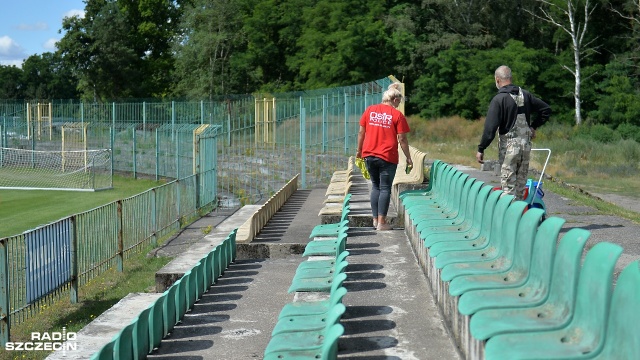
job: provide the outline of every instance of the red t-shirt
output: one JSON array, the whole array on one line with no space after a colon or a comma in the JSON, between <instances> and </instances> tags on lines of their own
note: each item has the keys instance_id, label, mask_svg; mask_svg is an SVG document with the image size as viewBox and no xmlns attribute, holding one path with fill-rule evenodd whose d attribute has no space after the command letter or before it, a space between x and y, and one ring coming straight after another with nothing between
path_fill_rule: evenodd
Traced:
<instances>
[{"instance_id":1,"label":"red t-shirt","mask_svg":"<svg viewBox=\"0 0 640 360\"><path fill-rule=\"evenodd\" d=\"M365 127L365 135L362 150L362 157L373 156L380 158L391 163L398 164L399 160L397 135L411 131L404 115L392 106L384 104L378 104L367 107L360 119L360 126Z\"/></svg>"}]
</instances>

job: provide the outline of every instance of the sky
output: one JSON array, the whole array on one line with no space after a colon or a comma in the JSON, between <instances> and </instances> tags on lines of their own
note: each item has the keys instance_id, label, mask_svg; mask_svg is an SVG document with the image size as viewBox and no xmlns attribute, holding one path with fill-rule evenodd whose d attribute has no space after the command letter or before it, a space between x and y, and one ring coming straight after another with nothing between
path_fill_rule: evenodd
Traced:
<instances>
[{"instance_id":1,"label":"sky","mask_svg":"<svg viewBox=\"0 0 640 360\"><path fill-rule=\"evenodd\" d=\"M55 44L64 35L58 31L62 28L63 17L77 15L84 16L84 0L0 0L0 65L14 65L20 67L25 59L32 55L56 51Z\"/></svg>"}]
</instances>

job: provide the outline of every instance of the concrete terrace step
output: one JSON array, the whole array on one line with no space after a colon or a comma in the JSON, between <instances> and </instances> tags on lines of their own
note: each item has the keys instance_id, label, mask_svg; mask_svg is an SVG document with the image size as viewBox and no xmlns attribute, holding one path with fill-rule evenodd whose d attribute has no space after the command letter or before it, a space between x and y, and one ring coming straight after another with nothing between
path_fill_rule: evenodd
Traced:
<instances>
[{"instance_id":1,"label":"concrete terrace step","mask_svg":"<svg viewBox=\"0 0 640 360\"><path fill-rule=\"evenodd\" d=\"M163 339L160 348L150 355L150 359L188 358L213 359L239 359L262 358L281 309L285 304L294 300L294 295L287 292L299 263L306 260L300 255L307 243L312 229L321 222L317 211L322 207L327 187L308 190L298 190L272 219L252 243L239 246L237 259L186 316L169 337ZM371 226L367 182L355 183L352 200L352 226L362 224L349 230L347 249L352 254L348 257L347 278L344 284L348 291L342 302L348 307L340 322L345 326L345 333L339 340L339 358L434 359L459 359L459 355L435 304L426 279L418 265L403 229L377 233Z\"/></svg>"}]
</instances>

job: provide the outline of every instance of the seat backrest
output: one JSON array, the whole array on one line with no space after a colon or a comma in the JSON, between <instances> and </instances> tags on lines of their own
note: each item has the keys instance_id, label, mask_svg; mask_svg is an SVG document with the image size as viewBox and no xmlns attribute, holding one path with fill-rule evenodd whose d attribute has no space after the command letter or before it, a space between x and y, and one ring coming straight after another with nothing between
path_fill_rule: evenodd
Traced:
<instances>
[{"instance_id":1,"label":"seat backrest","mask_svg":"<svg viewBox=\"0 0 640 360\"><path fill-rule=\"evenodd\" d=\"M603 339L605 335L606 323L611 300L613 275L616 263L623 251L621 246L607 242L600 242L588 251L580 273L576 297L574 313L570 326L581 332L583 336L581 343L589 344L591 349L596 349L604 345Z\"/></svg>"},{"instance_id":2,"label":"seat backrest","mask_svg":"<svg viewBox=\"0 0 640 360\"><path fill-rule=\"evenodd\" d=\"M561 239L557 249L550 278L549 293L547 303L552 304L553 306L562 308L567 312L572 309L576 293L580 269L580 264L584 247L590 235L589 231L579 228L573 228L566 233Z\"/></svg>"},{"instance_id":3,"label":"seat backrest","mask_svg":"<svg viewBox=\"0 0 640 360\"><path fill-rule=\"evenodd\" d=\"M335 290L330 292L329 304L333 305L342 302L343 297L347 294L347 289L341 286L342 287L339 287ZM332 286L333 288L333 283Z\"/></svg>"},{"instance_id":4,"label":"seat backrest","mask_svg":"<svg viewBox=\"0 0 640 360\"><path fill-rule=\"evenodd\" d=\"M340 337L344 334L344 329L343 325L339 324L335 324L325 331L325 333L322 345L322 350L321 359L336 359L338 350L338 341Z\"/></svg>"},{"instance_id":5,"label":"seat backrest","mask_svg":"<svg viewBox=\"0 0 640 360\"><path fill-rule=\"evenodd\" d=\"M548 294L550 280L560 231L566 220L559 217L549 217L539 227L535 237L530 256L519 252L517 256L522 256L522 258L516 261L523 264L523 268L528 268L529 277L527 283L534 282L542 285ZM533 285L535 287L540 287Z\"/></svg>"},{"instance_id":6,"label":"seat backrest","mask_svg":"<svg viewBox=\"0 0 640 360\"><path fill-rule=\"evenodd\" d=\"M446 209L449 211L459 211L461 204L462 195L464 187L470 177L467 173L458 172L462 175L455 177L455 184L449 197L450 198L447 202Z\"/></svg>"},{"instance_id":7,"label":"seat backrest","mask_svg":"<svg viewBox=\"0 0 640 360\"><path fill-rule=\"evenodd\" d=\"M456 211L457 211L459 217L465 217L467 210L468 203L475 201L475 197L480 187L475 187L475 195L472 191L476 182L476 179L471 177L467 177L462 188L461 195L457 201L458 203Z\"/></svg>"},{"instance_id":8,"label":"seat backrest","mask_svg":"<svg viewBox=\"0 0 640 360\"><path fill-rule=\"evenodd\" d=\"M617 283L613 292L607 323L607 327L604 346L602 350L595 359L609 359L632 360L640 359L640 335L638 335L638 324L640 324L640 261L636 260L626 266L617 279Z\"/></svg>"},{"instance_id":9,"label":"seat backrest","mask_svg":"<svg viewBox=\"0 0 640 360\"><path fill-rule=\"evenodd\" d=\"M114 347L114 358L116 359L123 360L134 359L133 344L133 330L136 324L133 322L124 327L118 334L116 337Z\"/></svg>"},{"instance_id":10,"label":"seat backrest","mask_svg":"<svg viewBox=\"0 0 640 360\"><path fill-rule=\"evenodd\" d=\"M177 317L177 313L176 292L179 287L175 283L165 291L166 298L163 304L163 337L168 335L174 327L178 321Z\"/></svg>"},{"instance_id":11,"label":"seat backrest","mask_svg":"<svg viewBox=\"0 0 640 360\"><path fill-rule=\"evenodd\" d=\"M493 244L495 243L496 239L502 236L502 230L506 215L509 208L515 196L511 195L502 195L499 199L495 206L493 213L491 217L491 222L490 227L486 230L485 234L487 238L487 241ZM509 219L510 222L516 219L510 219ZM519 221L519 218L516 220Z\"/></svg>"},{"instance_id":12,"label":"seat backrest","mask_svg":"<svg viewBox=\"0 0 640 360\"><path fill-rule=\"evenodd\" d=\"M501 254L512 259L512 268L515 269L527 271L528 270L529 260L532 255L532 248L539 229L541 219L545 212L541 209L534 208L530 209L523 215L517 230L517 234L513 242L509 241L505 244L504 251L501 251ZM510 245L513 249L509 249Z\"/></svg>"},{"instance_id":13,"label":"seat backrest","mask_svg":"<svg viewBox=\"0 0 640 360\"><path fill-rule=\"evenodd\" d=\"M492 229L490 241L492 246L494 246L499 255L511 257L512 259L514 247L518 234L518 229L521 223L524 211L528 205L521 200L510 203L503 217L498 217L494 216L494 221L493 223L496 227Z\"/></svg>"},{"instance_id":14,"label":"seat backrest","mask_svg":"<svg viewBox=\"0 0 640 360\"><path fill-rule=\"evenodd\" d=\"M484 207L481 212L482 216L481 229L483 236L487 237L490 233L494 215L496 211L497 206L501 196L501 192L497 191L491 191L486 202ZM506 207L505 207L503 211L506 211Z\"/></svg>"},{"instance_id":15,"label":"seat backrest","mask_svg":"<svg viewBox=\"0 0 640 360\"><path fill-rule=\"evenodd\" d=\"M132 336L133 340L133 349L136 359L145 359L151 348L149 330L150 330L149 321L150 320L149 315L152 307L149 307L140 312L136 318Z\"/></svg>"},{"instance_id":16,"label":"seat backrest","mask_svg":"<svg viewBox=\"0 0 640 360\"><path fill-rule=\"evenodd\" d=\"M149 315L149 324L150 346L151 351L159 346L164 335L164 319L163 310L165 302L167 297L167 293L165 292L151 305L151 309Z\"/></svg>"},{"instance_id":17,"label":"seat backrest","mask_svg":"<svg viewBox=\"0 0 640 360\"><path fill-rule=\"evenodd\" d=\"M116 339L117 338L115 338L106 344L95 353L91 356L90 360L114 360L114 347Z\"/></svg>"},{"instance_id":18,"label":"seat backrest","mask_svg":"<svg viewBox=\"0 0 640 360\"><path fill-rule=\"evenodd\" d=\"M478 197L482 195L481 192L483 185L484 187L484 182L479 180L474 179L473 183L469 190L467 199L466 204L463 215L465 220L470 221L473 219L474 210ZM488 195L488 191L486 194Z\"/></svg>"},{"instance_id":19,"label":"seat backrest","mask_svg":"<svg viewBox=\"0 0 640 360\"><path fill-rule=\"evenodd\" d=\"M340 272L342 273L339 273L334 276L330 290L332 292L337 291L337 289L341 287L343 283L346 279L348 275L344 272Z\"/></svg>"},{"instance_id":20,"label":"seat backrest","mask_svg":"<svg viewBox=\"0 0 640 360\"><path fill-rule=\"evenodd\" d=\"M327 314L326 320L325 331L324 329L325 332L329 330L330 329L332 325L339 323L340 320L342 316L345 312L346 311L346 307L345 305L341 303L337 303L330 308Z\"/></svg>"},{"instance_id":21,"label":"seat backrest","mask_svg":"<svg viewBox=\"0 0 640 360\"><path fill-rule=\"evenodd\" d=\"M492 185L484 185L480 190L473 205L473 209L471 210L471 214L473 214L473 226L479 228L481 227L484 215L485 208L489 200L489 196L492 191ZM496 195L494 203L499 199Z\"/></svg>"}]
</instances>

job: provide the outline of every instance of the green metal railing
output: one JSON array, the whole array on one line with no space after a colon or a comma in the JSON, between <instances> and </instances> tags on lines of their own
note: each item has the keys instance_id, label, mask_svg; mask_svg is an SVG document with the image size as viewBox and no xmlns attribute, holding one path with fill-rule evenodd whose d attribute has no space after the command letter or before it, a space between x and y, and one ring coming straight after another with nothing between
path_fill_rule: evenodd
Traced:
<instances>
[{"instance_id":1,"label":"green metal railing","mask_svg":"<svg viewBox=\"0 0 640 360\"><path fill-rule=\"evenodd\" d=\"M39 150L61 149L60 125L67 123L87 124L87 149L112 148L113 170L127 174L168 179L169 183L130 198L118 201L15 236L0 239L0 323L0 343L8 342L10 327L37 313L40 307L53 301L69 291L72 302L78 300L78 287L110 268L125 269L124 262L130 254L180 228L186 219L194 218L202 208L264 203L290 179L300 173L299 188L328 183L334 171L345 168L350 154L354 156L360 117L366 106L380 101L382 93L394 79L386 78L354 86L294 93L249 95L209 102L141 102L88 104L75 101L51 101L51 105L33 110L34 103L0 102L0 146ZM43 124L50 120L51 132L47 133Z\"/></svg>"}]
</instances>

